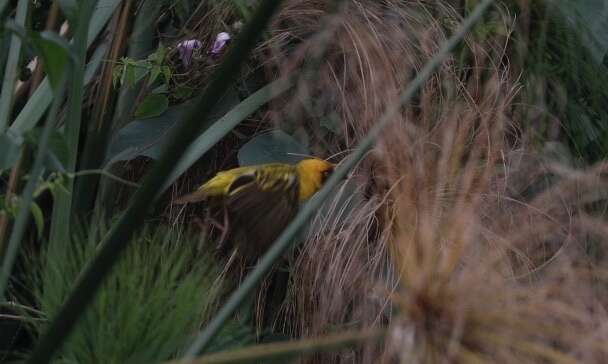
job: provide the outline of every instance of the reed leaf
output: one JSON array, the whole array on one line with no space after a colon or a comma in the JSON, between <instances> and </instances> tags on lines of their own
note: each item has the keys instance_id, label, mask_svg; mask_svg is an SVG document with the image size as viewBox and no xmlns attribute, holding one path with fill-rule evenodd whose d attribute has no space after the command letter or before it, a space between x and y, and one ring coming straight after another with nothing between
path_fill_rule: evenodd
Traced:
<instances>
[{"instance_id":1,"label":"reed leaf","mask_svg":"<svg viewBox=\"0 0 608 364\"><path fill-rule=\"evenodd\" d=\"M20 135L34 127L41 118L53 100L53 94L47 76L39 86L29 99L24 107L17 116L15 120L8 130L18 135ZM91 18L91 22L88 29L87 46L88 48L100 33L120 2L120 0L99 0L96 8ZM88 84L92 78L100 63L105 52L105 46L96 49L85 71L84 84Z\"/></svg>"},{"instance_id":2,"label":"reed leaf","mask_svg":"<svg viewBox=\"0 0 608 364\"><path fill-rule=\"evenodd\" d=\"M241 65L256 45L256 41L262 33L282 1L278 0L268 0L260 3L255 15L238 36L233 46L225 56L224 61L220 64L209 85L200 98L196 108L175 132L171 141L165 149L160 159L145 179L140 189L136 192L121 219L114 225L101 245L97 254L80 275L75 287L39 341L27 362L32 363L48 363L59 348L93 299L96 292L137 229L142 225L151 204L154 200L151 196L156 196L164 184L175 164L200 131L200 120L206 118L220 98L224 94L239 70Z\"/></svg>"},{"instance_id":3,"label":"reed leaf","mask_svg":"<svg viewBox=\"0 0 608 364\"><path fill-rule=\"evenodd\" d=\"M64 132L68 145L68 158L64 167L67 173L71 173L75 171L79 148L80 131L82 114L82 103L84 92L83 84L86 61L87 39L87 32L97 0L88 0L78 3L78 18L76 26L72 52L76 62L72 71L68 95L67 114ZM70 238L70 226L72 218L72 202L74 181L66 178L64 189L57 189L54 195L50 235L50 244L60 243L67 244Z\"/></svg>"},{"instance_id":4,"label":"reed leaf","mask_svg":"<svg viewBox=\"0 0 608 364\"><path fill-rule=\"evenodd\" d=\"M27 183L19 200L18 210L13 229L8 242L6 253L3 260L0 275L0 302L5 302L5 293L18 251L25 232L30 215L30 209L33 199L33 195L43 171L51 134L55 128L58 117L59 109L63 99L63 94L66 82L64 77L56 91L55 97L49 113L40 140L34 163Z\"/></svg>"}]
</instances>

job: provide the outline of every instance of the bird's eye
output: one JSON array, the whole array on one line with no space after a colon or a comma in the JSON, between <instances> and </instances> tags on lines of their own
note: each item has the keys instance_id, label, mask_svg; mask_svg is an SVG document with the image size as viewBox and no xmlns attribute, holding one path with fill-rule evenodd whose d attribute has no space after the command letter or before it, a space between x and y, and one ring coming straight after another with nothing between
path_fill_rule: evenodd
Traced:
<instances>
[{"instance_id":1,"label":"bird's eye","mask_svg":"<svg viewBox=\"0 0 608 364\"><path fill-rule=\"evenodd\" d=\"M323 182L327 180L329 178L333 171L333 169L328 169L322 172L322 178Z\"/></svg>"}]
</instances>

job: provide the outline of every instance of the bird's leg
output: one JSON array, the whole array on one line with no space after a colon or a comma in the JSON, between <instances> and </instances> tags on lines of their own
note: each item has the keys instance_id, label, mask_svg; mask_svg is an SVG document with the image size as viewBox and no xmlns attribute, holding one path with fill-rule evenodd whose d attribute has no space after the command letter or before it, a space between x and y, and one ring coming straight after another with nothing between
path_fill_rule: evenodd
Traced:
<instances>
[{"instance_id":1,"label":"bird's leg","mask_svg":"<svg viewBox=\"0 0 608 364\"><path fill-rule=\"evenodd\" d=\"M218 248L221 248L227 237L229 229L229 225L228 212L226 208L224 206L223 211L223 228L221 229L222 233L218 244Z\"/></svg>"},{"instance_id":2,"label":"bird's leg","mask_svg":"<svg viewBox=\"0 0 608 364\"><path fill-rule=\"evenodd\" d=\"M229 227L229 222L227 209L223 207L223 223L221 223L209 215L206 218L209 223L215 228L221 231L221 235L217 244L216 249L220 249L224 243L228 235Z\"/></svg>"}]
</instances>

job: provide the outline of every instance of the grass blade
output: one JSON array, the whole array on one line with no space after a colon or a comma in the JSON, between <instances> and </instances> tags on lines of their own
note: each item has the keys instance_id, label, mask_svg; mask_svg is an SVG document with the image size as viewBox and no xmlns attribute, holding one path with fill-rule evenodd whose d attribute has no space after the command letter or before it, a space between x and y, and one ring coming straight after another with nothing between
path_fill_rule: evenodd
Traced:
<instances>
[{"instance_id":1,"label":"grass blade","mask_svg":"<svg viewBox=\"0 0 608 364\"><path fill-rule=\"evenodd\" d=\"M1 17L5 9L8 4L8 0L0 0L0 15Z\"/></svg>"},{"instance_id":2,"label":"grass blade","mask_svg":"<svg viewBox=\"0 0 608 364\"><path fill-rule=\"evenodd\" d=\"M38 122L48 107L51 103L53 99L52 91L47 76L36 90L9 129L10 131L20 135L34 127ZM119 4L121 0L99 0L92 17L88 32L87 47L91 45L95 39L99 34ZM100 52L96 51L87 68L85 79L85 84L90 81L105 52Z\"/></svg>"},{"instance_id":3,"label":"grass blade","mask_svg":"<svg viewBox=\"0 0 608 364\"><path fill-rule=\"evenodd\" d=\"M15 85L17 78L22 45L22 40L17 34L12 34L8 58L6 64L4 76L0 93L0 132L4 132L7 129L12 111ZM22 0L18 3L16 16L15 20L18 26L24 27L28 11L29 0ZM2 9L4 6L0 7L0 14Z\"/></svg>"},{"instance_id":4,"label":"grass blade","mask_svg":"<svg viewBox=\"0 0 608 364\"><path fill-rule=\"evenodd\" d=\"M18 212L3 261L0 273L0 302L5 302L5 292L18 251L21 242L26 229L30 214L30 206L33 200L33 195L44 167L44 163L47 153L51 133L55 128L60 106L62 102L65 85L65 81L62 81L56 92L54 100L41 136L35 160L30 176L19 201Z\"/></svg>"},{"instance_id":5,"label":"grass blade","mask_svg":"<svg viewBox=\"0 0 608 364\"><path fill-rule=\"evenodd\" d=\"M69 152L65 167L67 174L75 171L79 150L80 129L82 114L82 101L84 93L83 83L86 61L87 39L86 31L89 27L90 22L97 0L82 1L78 6L79 15L72 48L73 55L77 61L71 74L70 86L68 94L67 114L64 132ZM58 189L54 196L50 235L50 244L56 244L60 242L66 245L70 240L70 225L72 217L72 201L74 181L68 178L64 189Z\"/></svg>"},{"instance_id":6,"label":"grass blade","mask_svg":"<svg viewBox=\"0 0 608 364\"><path fill-rule=\"evenodd\" d=\"M29 99L27 103L24 107L8 130L15 135L20 135L33 128L44 114L47 108L53 100L53 95L50 83L46 76L39 86ZM102 61L107 49L107 45L103 44L96 49L89 62L86 68L83 86L88 84L92 79L97 69Z\"/></svg>"},{"instance_id":7,"label":"grass blade","mask_svg":"<svg viewBox=\"0 0 608 364\"><path fill-rule=\"evenodd\" d=\"M402 105L408 102L418 91L450 54L453 49L460 43L468 32L481 18L487 8L492 4L494 0L482 0L447 41L409 84L406 90L402 94L398 103L388 110L361 141L355 150L338 167L319 192L302 208L294 219L279 236L265 255L261 259L256 267L244 280L239 288L234 292L207 326L199 335L185 355L186 358L194 358L203 351L227 320L254 289L277 259L290 247L294 237L307 222L312 215L318 211L324 201L329 198L333 189L362 158L372 146L384 128L397 118L393 117L400 111Z\"/></svg>"},{"instance_id":8,"label":"grass blade","mask_svg":"<svg viewBox=\"0 0 608 364\"><path fill-rule=\"evenodd\" d=\"M281 0L267 0L260 3L255 15L242 31L233 46L226 55L224 61L220 64L209 85L197 103L197 108L189 115L184 123L176 130L158 162L146 177L142 186L136 193L121 219L115 224L100 247L99 252L81 274L72 292L41 338L27 362L39 364L48 363L64 341L93 298L104 278L110 271L136 230L142 225L149 207L154 200L151 196L157 195L177 161L199 132L200 120L206 118L230 85L241 66L255 46L257 40L282 2Z\"/></svg>"},{"instance_id":9,"label":"grass blade","mask_svg":"<svg viewBox=\"0 0 608 364\"><path fill-rule=\"evenodd\" d=\"M363 343L381 340L386 336L388 330L384 328L379 329L375 328L358 331L337 333L324 336L286 342L271 343L255 345L239 349L210 354L205 356L190 360L183 360L166 363L167 364L229 364L259 362L266 362L272 360L285 360L289 358L298 357L315 353L331 351Z\"/></svg>"},{"instance_id":10,"label":"grass blade","mask_svg":"<svg viewBox=\"0 0 608 364\"><path fill-rule=\"evenodd\" d=\"M228 133L248 116L260 107L289 89L293 84L292 79L281 79L267 85L249 96L212 125L189 146L171 173L160 192L161 193L167 188L183 173Z\"/></svg>"}]
</instances>

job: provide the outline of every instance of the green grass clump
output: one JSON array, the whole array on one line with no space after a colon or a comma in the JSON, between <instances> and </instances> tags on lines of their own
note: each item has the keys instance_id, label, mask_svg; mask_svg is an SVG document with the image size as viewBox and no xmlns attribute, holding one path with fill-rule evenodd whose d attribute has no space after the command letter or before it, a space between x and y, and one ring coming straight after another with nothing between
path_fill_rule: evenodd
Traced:
<instances>
[{"instance_id":1,"label":"green grass clump","mask_svg":"<svg viewBox=\"0 0 608 364\"><path fill-rule=\"evenodd\" d=\"M219 297L220 289L217 278L219 274L218 268L211 257L197 251L197 242L173 229L155 228L145 230L134 239L116 267L97 294L93 305L87 310L58 356L59 362L72 363L131 363L154 362L169 359L189 342L193 334L209 314L215 300ZM87 236L80 234L64 249L48 249L43 253L38 272L34 280L36 284L35 297L40 309L48 319L52 318L62 305L83 266L94 256L98 246L99 234L90 232ZM45 324L35 327L35 334L41 334Z\"/></svg>"}]
</instances>

